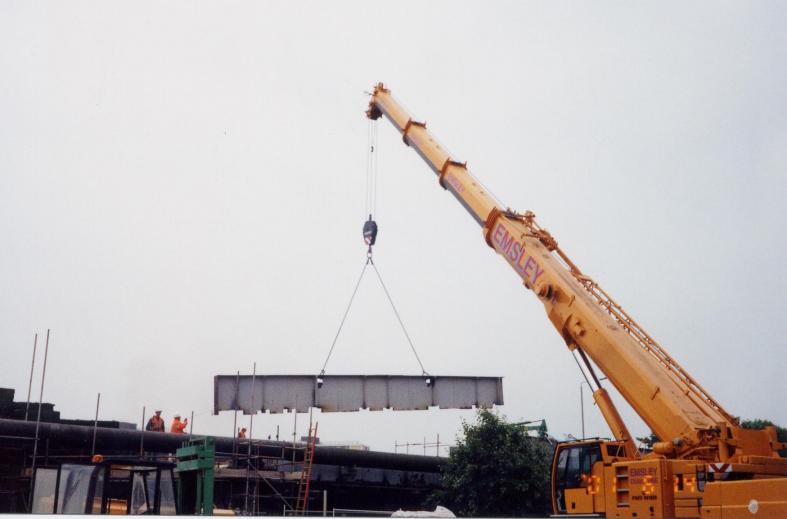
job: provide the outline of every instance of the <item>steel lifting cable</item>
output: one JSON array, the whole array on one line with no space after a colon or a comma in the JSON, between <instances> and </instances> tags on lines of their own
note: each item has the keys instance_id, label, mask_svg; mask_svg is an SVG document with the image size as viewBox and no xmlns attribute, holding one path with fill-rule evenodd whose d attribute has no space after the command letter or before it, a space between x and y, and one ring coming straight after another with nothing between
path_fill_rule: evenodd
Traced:
<instances>
[{"instance_id":1,"label":"steel lifting cable","mask_svg":"<svg viewBox=\"0 0 787 519\"><path fill-rule=\"evenodd\" d=\"M377 144L378 128L377 122L369 119L367 127L367 146L365 172L365 208L364 217L373 217L376 212L377 190L377 176L378 164L377 160L378 152Z\"/></svg>"},{"instance_id":2,"label":"steel lifting cable","mask_svg":"<svg viewBox=\"0 0 787 519\"><path fill-rule=\"evenodd\" d=\"M367 169L366 180L366 210L368 217L363 226L363 232L364 240L368 247L366 256L371 257L373 244L375 244L377 232L377 224L374 218L374 213L376 209L376 170L375 153L377 129L375 121L370 121L368 128L368 148L366 168Z\"/></svg>"},{"instance_id":3,"label":"steel lifting cable","mask_svg":"<svg viewBox=\"0 0 787 519\"><path fill-rule=\"evenodd\" d=\"M428 374L425 369L417 352L408 332L390 295L386 286L383 281L382 277L374 262L373 262L370 257L368 263L371 263L374 270L392 308L412 350L421 369L424 376Z\"/></svg>"},{"instance_id":4,"label":"steel lifting cable","mask_svg":"<svg viewBox=\"0 0 787 519\"><path fill-rule=\"evenodd\" d=\"M367 258L344 313L320 373L320 375L324 375L327 364L329 361L360 285L367 267L371 263L372 247L375 241L377 232L376 225L373 220L374 204L376 197L372 193L375 187L372 180L373 168L373 160L376 143L376 126L375 121L369 120L367 126L367 147L365 155L366 162L365 169L365 198L364 219L368 214L368 220L364 227L364 237L365 241L368 246L367 253Z\"/></svg>"},{"instance_id":5,"label":"steel lifting cable","mask_svg":"<svg viewBox=\"0 0 787 519\"><path fill-rule=\"evenodd\" d=\"M370 258L368 258L362 269L349 302L342 318L338 329L334 338L327 356L321 370L320 375L325 375L325 369L333 351L341 331L351 307L367 267L371 263Z\"/></svg>"},{"instance_id":6,"label":"steel lifting cable","mask_svg":"<svg viewBox=\"0 0 787 519\"><path fill-rule=\"evenodd\" d=\"M364 218L371 214L371 181L370 183L372 148L373 150L372 137L372 122L370 119L367 124L367 146L364 154L365 156L365 195Z\"/></svg>"},{"instance_id":7,"label":"steel lifting cable","mask_svg":"<svg viewBox=\"0 0 787 519\"><path fill-rule=\"evenodd\" d=\"M372 120L372 141L370 146L371 164L372 194L372 204L370 213L374 216L376 216L377 191L378 171L378 163L379 149L377 144L378 140L378 129L379 127L376 120Z\"/></svg>"},{"instance_id":8,"label":"steel lifting cable","mask_svg":"<svg viewBox=\"0 0 787 519\"><path fill-rule=\"evenodd\" d=\"M376 210L377 190L377 126L376 121L369 121L367 128L366 184L365 195L365 215L369 215L363 229L364 239L368 247L367 252L367 258L340 323L320 373L320 376L324 375L326 368L353 303L367 268L371 264L413 353L421 369L423 375L428 375L415 348L414 344L408 332L378 269L373 260L371 247L375 244L377 232L377 225L373 218Z\"/></svg>"},{"instance_id":9,"label":"steel lifting cable","mask_svg":"<svg viewBox=\"0 0 787 519\"><path fill-rule=\"evenodd\" d=\"M353 303L367 268L371 264L397 319L400 326L421 369L422 375L428 375L418 354L412 340L378 269L372 258L371 254L367 254L367 260L363 267L341 321L319 375L323 376L342 329Z\"/></svg>"},{"instance_id":10,"label":"steel lifting cable","mask_svg":"<svg viewBox=\"0 0 787 519\"><path fill-rule=\"evenodd\" d=\"M370 166L371 199L370 218L376 215L377 193L379 147L377 146L378 138L378 125L376 120L370 120L371 124L371 132L369 148ZM371 264L406 338L423 374L427 374L422 362L416 350L413 342L408 332L377 267L372 258L372 250L370 245L367 255L367 261L366 265Z\"/></svg>"}]
</instances>

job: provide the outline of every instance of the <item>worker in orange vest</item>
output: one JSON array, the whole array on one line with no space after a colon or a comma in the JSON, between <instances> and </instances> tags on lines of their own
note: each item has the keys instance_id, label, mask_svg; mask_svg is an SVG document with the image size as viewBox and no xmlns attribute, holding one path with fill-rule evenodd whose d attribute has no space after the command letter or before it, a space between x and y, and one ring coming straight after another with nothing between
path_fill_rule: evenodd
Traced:
<instances>
[{"instance_id":1,"label":"worker in orange vest","mask_svg":"<svg viewBox=\"0 0 787 519\"><path fill-rule=\"evenodd\" d=\"M175 415L173 422L172 421L170 432L172 433L183 434L188 424L188 419L181 421L180 419L180 415Z\"/></svg>"},{"instance_id":2,"label":"worker in orange vest","mask_svg":"<svg viewBox=\"0 0 787 519\"><path fill-rule=\"evenodd\" d=\"M148 431L165 432L165 424L164 420L161 416L161 410L156 410L155 415L150 418L147 424L145 429Z\"/></svg>"},{"instance_id":3,"label":"worker in orange vest","mask_svg":"<svg viewBox=\"0 0 787 519\"><path fill-rule=\"evenodd\" d=\"M245 439L246 437L246 430L248 430L244 427L238 430L238 438L241 439Z\"/></svg>"}]
</instances>

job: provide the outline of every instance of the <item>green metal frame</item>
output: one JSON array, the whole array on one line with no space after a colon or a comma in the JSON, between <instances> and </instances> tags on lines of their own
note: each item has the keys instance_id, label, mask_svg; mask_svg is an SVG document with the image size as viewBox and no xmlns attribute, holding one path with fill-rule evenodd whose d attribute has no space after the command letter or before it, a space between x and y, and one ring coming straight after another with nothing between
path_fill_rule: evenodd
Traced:
<instances>
[{"instance_id":1,"label":"green metal frame","mask_svg":"<svg viewBox=\"0 0 787 519\"><path fill-rule=\"evenodd\" d=\"M179 513L199 515L213 515L214 490L215 440L211 437L200 437L190 439L184 442L182 447L176 450L177 464L175 470L178 474L178 494L177 498ZM194 503L184 502L189 496L194 496Z\"/></svg>"}]
</instances>

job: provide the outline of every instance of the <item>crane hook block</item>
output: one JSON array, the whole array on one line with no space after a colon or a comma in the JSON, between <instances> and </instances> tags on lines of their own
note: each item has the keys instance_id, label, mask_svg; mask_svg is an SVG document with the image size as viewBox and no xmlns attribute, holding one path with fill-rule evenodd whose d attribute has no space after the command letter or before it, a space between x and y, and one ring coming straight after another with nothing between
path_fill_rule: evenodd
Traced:
<instances>
[{"instance_id":1,"label":"crane hook block","mask_svg":"<svg viewBox=\"0 0 787 519\"><path fill-rule=\"evenodd\" d=\"M373 220L371 214L368 220L364 224L363 228L363 232L364 240L367 245L371 247L375 244L377 235L378 229L377 223Z\"/></svg>"}]
</instances>

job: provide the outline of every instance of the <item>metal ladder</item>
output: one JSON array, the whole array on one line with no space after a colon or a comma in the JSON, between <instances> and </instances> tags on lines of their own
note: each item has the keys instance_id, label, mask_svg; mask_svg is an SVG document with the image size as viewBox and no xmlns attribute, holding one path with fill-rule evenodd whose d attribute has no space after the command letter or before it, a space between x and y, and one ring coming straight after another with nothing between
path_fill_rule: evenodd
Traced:
<instances>
[{"instance_id":1,"label":"metal ladder","mask_svg":"<svg viewBox=\"0 0 787 519\"><path fill-rule=\"evenodd\" d=\"M304 451L303 464L296 503L295 511L296 515L305 515L308 513L309 501L309 495L312 471L313 463L313 459L317 438L317 423L312 427L310 426L306 445Z\"/></svg>"}]
</instances>

